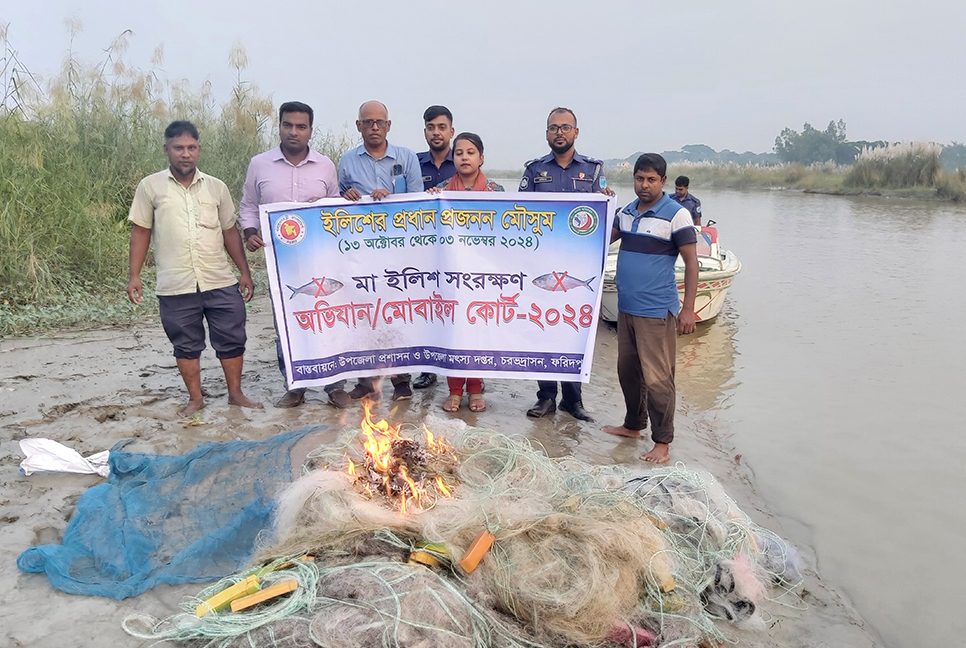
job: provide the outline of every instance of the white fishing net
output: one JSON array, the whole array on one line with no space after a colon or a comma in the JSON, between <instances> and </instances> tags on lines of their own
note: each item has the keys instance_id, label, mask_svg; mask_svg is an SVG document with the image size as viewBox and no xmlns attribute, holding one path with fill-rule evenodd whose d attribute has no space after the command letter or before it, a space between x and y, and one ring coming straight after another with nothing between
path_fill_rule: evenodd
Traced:
<instances>
[{"instance_id":1,"label":"white fishing net","mask_svg":"<svg viewBox=\"0 0 966 648\"><path fill-rule=\"evenodd\" d=\"M714 620L753 625L771 585L794 586L801 578L797 553L779 537L753 523L706 473L693 473L680 466L633 474L621 468L594 466L572 459L550 459L526 440L449 422L432 422L435 441L424 440L422 430L402 430L420 445L396 444L395 464L405 466L406 479L381 477L367 458L359 430L346 430L336 444L316 450L307 460L305 474L279 497L271 540L265 540L253 569L207 589L186 604L185 611L260 568L268 581L294 577L301 586L292 594L239 613L183 614L159 622L141 616L128 618L124 627L139 637L173 639L204 646L475 647L600 646L619 641L672 645L724 639ZM494 534L493 545L477 568L468 574L457 563L484 529ZM414 549L440 563L432 567L408 562ZM263 564L273 562L286 568L267 572ZM430 446L445 449L434 454L425 452ZM308 554L314 561L292 560Z\"/></svg>"}]
</instances>

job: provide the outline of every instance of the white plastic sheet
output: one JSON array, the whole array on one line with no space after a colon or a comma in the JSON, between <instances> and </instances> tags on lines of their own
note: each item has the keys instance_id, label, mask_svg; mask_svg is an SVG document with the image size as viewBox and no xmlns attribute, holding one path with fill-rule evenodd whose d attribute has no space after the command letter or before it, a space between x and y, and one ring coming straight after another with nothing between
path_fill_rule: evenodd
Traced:
<instances>
[{"instance_id":1,"label":"white plastic sheet","mask_svg":"<svg viewBox=\"0 0 966 648\"><path fill-rule=\"evenodd\" d=\"M26 458L21 462L20 467L21 472L28 476L36 472L64 472L84 474L97 474L106 478L109 474L108 457L110 452L106 450L91 455L85 458L76 451L58 442L45 438L20 440L20 448Z\"/></svg>"}]
</instances>

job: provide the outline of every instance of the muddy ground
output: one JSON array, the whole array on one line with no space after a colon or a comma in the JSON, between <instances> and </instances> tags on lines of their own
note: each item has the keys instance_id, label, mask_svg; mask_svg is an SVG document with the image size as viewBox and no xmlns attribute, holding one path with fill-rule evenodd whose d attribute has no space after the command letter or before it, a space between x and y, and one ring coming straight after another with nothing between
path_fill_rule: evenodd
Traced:
<instances>
[{"instance_id":1,"label":"muddy ground","mask_svg":"<svg viewBox=\"0 0 966 648\"><path fill-rule=\"evenodd\" d=\"M309 390L307 404L291 411L271 407L284 390L277 366L269 302L263 294L252 302L248 324L249 344L242 386L249 397L265 402L265 410L248 410L228 405L221 369L209 348L202 357L203 386L210 396L201 418L205 425L189 426L176 414L186 399L170 346L157 322L134 327L0 341L0 629L0 646L92 646L133 647L150 645L125 634L120 623L129 613L142 612L160 617L177 612L181 597L198 592L200 585L163 586L126 601L68 595L53 589L45 576L21 573L15 565L18 554L33 545L59 542L79 495L102 480L95 476L37 474L27 478L19 470L21 438L48 437L86 454L104 450L125 439L136 439L127 450L181 455L203 441L253 440L309 425L329 426L314 439L322 443L346 426L357 426L362 414L358 406L342 411L330 407L322 390ZM637 464L649 442L613 438L600 432L601 423L620 423L624 408L616 375L616 331L602 322L598 333L593 379L584 389L585 404L599 422L582 423L561 412L542 421L525 418L524 411L534 403L536 386L532 382L487 380L487 411L474 415L464 408L458 415L471 425L525 435L542 444L551 456L571 455L593 463ZM688 468L709 470L756 523L784 535L780 522L768 512L755 488L752 471L740 460L740 451L716 424L716 409L722 406L730 369L715 362L716 345L728 344L727 321L721 318L679 342L678 383L681 394L672 460L684 462ZM746 646L872 647L879 643L846 599L814 571L815 559L809 547L799 547L808 566L805 584L797 590L806 609L766 603L766 630L751 632L723 626L724 634ZM446 394L444 381L397 408L393 421L420 422L429 415L448 416L439 409ZM389 415L391 386L386 380L386 394L376 415Z\"/></svg>"}]
</instances>

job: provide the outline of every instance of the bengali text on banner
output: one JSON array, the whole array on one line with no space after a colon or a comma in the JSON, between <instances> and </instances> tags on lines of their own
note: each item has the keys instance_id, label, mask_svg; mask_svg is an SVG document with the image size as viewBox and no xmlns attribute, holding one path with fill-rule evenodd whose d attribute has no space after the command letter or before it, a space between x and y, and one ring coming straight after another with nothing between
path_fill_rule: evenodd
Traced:
<instances>
[{"instance_id":1,"label":"bengali text on banner","mask_svg":"<svg viewBox=\"0 0 966 648\"><path fill-rule=\"evenodd\" d=\"M285 361L286 380L290 388L324 385L343 378L426 371L454 376L589 381L601 296L601 279L609 241L613 206L603 194L445 192L392 195L381 201L326 199L313 203L278 203L261 206L261 222L275 319Z\"/></svg>"}]
</instances>

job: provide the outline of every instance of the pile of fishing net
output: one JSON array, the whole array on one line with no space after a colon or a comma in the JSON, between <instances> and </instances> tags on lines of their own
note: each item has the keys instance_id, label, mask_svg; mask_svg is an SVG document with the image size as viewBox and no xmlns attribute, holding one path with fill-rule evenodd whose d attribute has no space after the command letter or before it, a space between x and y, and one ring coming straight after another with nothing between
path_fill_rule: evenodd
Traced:
<instances>
[{"instance_id":1,"label":"pile of fishing net","mask_svg":"<svg viewBox=\"0 0 966 648\"><path fill-rule=\"evenodd\" d=\"M280 646L450 648L697 644L724 639L715 620L761 626L759 606L774 586L786 594L801 581L799 557L780 537L754 524L706 473L689 472L681 466L633 473L618 467L592 466L570 458L552 459L523 440L453 422L433 421L436 438L414 430L402 430L413 442L392 441L389 461L398 469L390 476L380 473L358 430L345 430L337 444L317 449L307 460L303 476L279 496L271 540L265 541L251 569L212 585L184 604L185 613L160 620L137 614L125 620L125 630L139 638L176 640L199 646ZM244 589L256 575L262 589L286 585L293 592L235 612L217 607L215 597L231 586Z\"/></svg>"}]
</instances>

